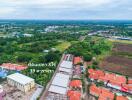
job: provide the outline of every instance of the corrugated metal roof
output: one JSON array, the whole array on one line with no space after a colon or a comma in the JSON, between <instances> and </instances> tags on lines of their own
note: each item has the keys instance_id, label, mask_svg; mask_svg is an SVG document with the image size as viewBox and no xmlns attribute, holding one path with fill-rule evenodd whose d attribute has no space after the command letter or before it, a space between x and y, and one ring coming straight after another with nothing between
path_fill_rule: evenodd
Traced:
<instances>
[{"instance_id":1,"label":"corrugated metal roof","mask_svg":"<svg viewBox=\"0 0 132 100\"><path fill-rule=\"evenodd\" d=\"M61 73L57 73L53 80L49 89L50 93L51 92L62 94L66 94L67 88L69 81L69 75L66 75Z\"/></svg>"},{"instance_id":2,"label":"corrugated metal roof","mask_svg":"<svg viewBox=\"0 0 132 100\"><path fill-rule=\"evenodd\" d=\"M72 72L72 69L69 69L60 67L59 70L60 71L70 73Z\"/></svg>"},{"instance_id":3,"label":"corrugated metal roof","mask_svg":"<svg viewBox=\"0 0 132 100\"><path fill-rule=\"evenodd\" d=\"M61 74L62 73L57 73L52 82L52 85L54 85L62 87L67 87L68 85L69 79L69 75Z\"/></svg>"},{"instance_id":4,"label":"corrugated metal roof","mask_svg":"<svg viewBox=\"0 0 132 100\"><path fill-rule=\"evenodd\" d=\"M72 68L72 65L73 63L69 61L62 61L62 64L61 62L60 67L70 69Z\"/></svg>"},{"instance_id":5,"label":"corrugated metal roof","mask_svg":"<svg viewBox=\"0 0 132 100\"><path fill-rule=\"evenodd\" d=\"M60 73L58 73L57 72L56 77L65 78L69 80L69 75L64 74Z\"/></svg>"},{"instance_id":6,"label":"corrugated metal roof","mask_svg":"<svg viewBox=\"0 0 132 100\"><path fill-rule=\"evenodd\" d=\"M12 74L6 77L13 80L19 83L24 85L32 81L33 81L35 80L31 78L22 74L18 73L13 73L15 74Z\"/></svg>"},{"instance_id":7,"label":"corrugated metal roof","mask_svg":"<svg viewBox=\"0 0 132 100\"><path fill-rule=\"evenodd\" d=\"M65 95L67 91L67 89L66 88L53 85L51 85L48 91L51 92L61 94Z\"/></svg>"}]
</instances>

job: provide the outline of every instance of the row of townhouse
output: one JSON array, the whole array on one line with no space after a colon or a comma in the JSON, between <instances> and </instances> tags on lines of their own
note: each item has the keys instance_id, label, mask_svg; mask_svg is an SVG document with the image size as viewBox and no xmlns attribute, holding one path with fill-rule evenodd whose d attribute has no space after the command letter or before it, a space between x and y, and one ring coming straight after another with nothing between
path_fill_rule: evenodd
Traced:
<instances>
[{"instance_id":1,"label":"row of townhouse","mask_svg":"<svg viewBox=\"0 0 132 100\"><path fill-rule=\"evenodd\" d=\"M108 89L103 87L98 87L94 84L92 84L89 89L89 93L94 96L98 97L98 100L129 100L131 99L127 97L122 95L116 95L116 93L114 93Z\"/></svg>"},{"instance_id":2,"label":"row of townhouse","mask_svg":"<svg viewBox=\"0 0 132 100\"><path fill-rule=\"evenodd\" d=\"M88 69L88 73L89 75L88 76L92 81L97 80L99 83L100 81L104 82L104 83L107 87L111 87L112 88L120 91L124 93L127 93L132 94L132 79L130 78L127 79L125 76L120 75L112 73L106 72L101 70L93 69Z\"/></svg>"},{"instance_id":3,"label":"row of townhouse","mask_svg":"<svg viewBox=\"0 0 132 100\"><path fill-rule=\"evenodd\" d=\"M82 70L82 68L83 66L79 64L84 62L83 61L81 57L74 57L73 62L73 71L72 78L74 78L70 81L69 85L69 89L67 93L67 95L69 99L70 100L81 100L82 94L82 84L81 80L79 80L81 76Z\"/></svg>"}]
</instances>

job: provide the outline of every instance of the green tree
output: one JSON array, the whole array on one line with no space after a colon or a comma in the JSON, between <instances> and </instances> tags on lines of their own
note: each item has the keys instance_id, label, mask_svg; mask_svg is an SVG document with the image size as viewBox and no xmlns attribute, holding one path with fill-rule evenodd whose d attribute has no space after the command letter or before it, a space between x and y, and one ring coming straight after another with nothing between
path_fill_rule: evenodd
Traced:
<instances>
[{"instance_id":1,"label":"green tree","mask_svg":"<svg viewBox=\"0 0 132 100\"><path fill-rule=\"evenodd\" d=\"M57 54L53 52L49 52L45 57L46 62L50 62L58 60L58 55Z\"/></svg>"},{"instance_id":2,"label":"green tree","mask_svg":"<svg viewBox=\"0 0 132 100\"><path fill-rule=\"evenodd\" d=\"M19 54L17 58L17 61L20 62L28 62L32 59L31 55L27 54Z\"/></svg>"},{"instance_id":3,"label":"green tree","mask_svg":"<svg viewBox=\"0 0 132 100\"><path fill-rule=\"evenodd\" d=\"M92 55L88 54L83 56L85 61L91 61L92 59Z\"/></svg>"}]
</instances>

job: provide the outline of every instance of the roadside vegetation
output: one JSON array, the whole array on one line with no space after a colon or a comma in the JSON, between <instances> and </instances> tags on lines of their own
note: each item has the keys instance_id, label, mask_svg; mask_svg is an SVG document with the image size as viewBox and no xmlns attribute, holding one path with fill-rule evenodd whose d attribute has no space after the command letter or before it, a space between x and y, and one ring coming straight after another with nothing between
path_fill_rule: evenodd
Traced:
<instances>
[{"instance_id":1,"label":"roadside vegetation","mask_svg":"<svg viewBox=\"0 0 132 100\"><path fill-rule=\"evenodd\" d=\"M67 48L67 52L72 54L76 56L81 56L83 57L85 61L91 61L94 56L95 58L96 60L99 60L97 59L96 58L100 58L99 57L101 58L101 56L103 56L112 49L112 44L110 42L103 38L97 38L99 39L91 37L87 37L84 41L76 43L72 45L71 46L68 50Z\"/></svg>"}]
</instances>

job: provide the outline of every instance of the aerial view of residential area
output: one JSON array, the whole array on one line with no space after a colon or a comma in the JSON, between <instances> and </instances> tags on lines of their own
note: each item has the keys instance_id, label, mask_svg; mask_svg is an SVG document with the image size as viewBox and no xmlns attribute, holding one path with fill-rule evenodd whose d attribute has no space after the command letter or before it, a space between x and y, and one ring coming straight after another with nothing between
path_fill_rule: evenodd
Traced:
<instances>
[{"instance_id":1,"label":"aerial view of residential area","mask_svg":"<svg viewBox=\"0 0 132 100\"><path fill-rule=\"evenodd\" d=\"M130 11L132 11L131 7L130 0L98 0L100 1L92 0L85 0L82 2L79 0L76 2L70 2L70 0L51 0L47 1L41 0L36 1L30 0L6 0L4 1L0 1L0 100L132 100L132 19ZM80 8L76 7L80 5ZM117 10L112 10L115 8ZM125 6L121 8L121 6Z\"/></svg>"}]
</instances>

